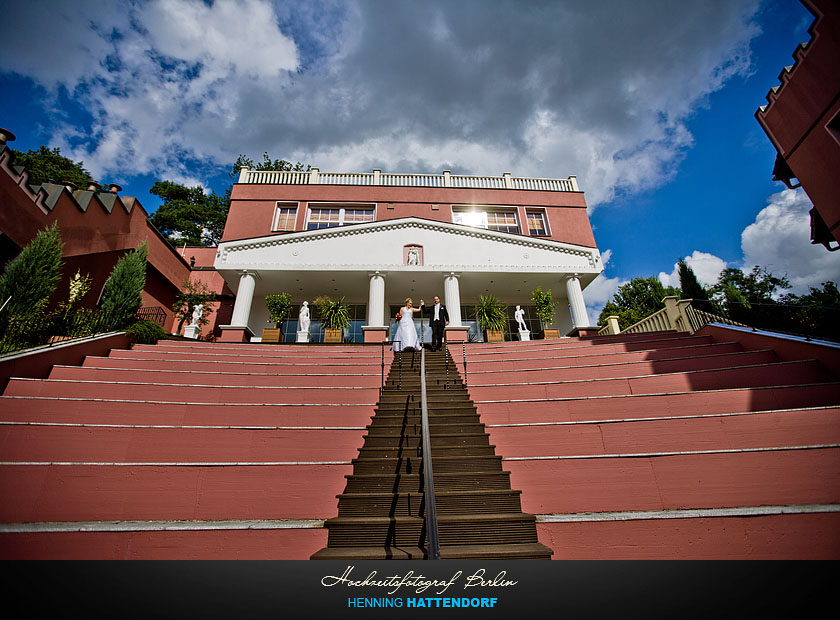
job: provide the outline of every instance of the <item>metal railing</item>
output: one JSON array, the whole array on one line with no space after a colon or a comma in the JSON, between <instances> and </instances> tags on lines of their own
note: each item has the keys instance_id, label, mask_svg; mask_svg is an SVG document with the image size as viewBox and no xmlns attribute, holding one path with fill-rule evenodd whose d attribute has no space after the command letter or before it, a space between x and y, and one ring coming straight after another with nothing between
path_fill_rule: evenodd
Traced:
<instances>
[{"instance_id":1,"label":"metal railing","mask_svg":"<svg viewBox=\"0 0 840 620\"><path fill-rule=\"evenodd\" d=\"M425 519L428 545L428 560L440 560L440 548L436 510L431 448L426 385L425 358L425 349L421 347L421 370L420 374L421 384L421 410L422 432L422 455L424 482Z\"/></svg>"},{"instance_id":2,"label":"metal railing","mask_svg":"<svg viewBox=\"0 0 840 620\"><path fill-rule=\"evenodd\" d=\"M157 323L162 326L164 325L166 317L166 312L162 306L146 306L139 309L135 315L135 318L139 320L148 320Z\"/></svg>"}]
</instances>

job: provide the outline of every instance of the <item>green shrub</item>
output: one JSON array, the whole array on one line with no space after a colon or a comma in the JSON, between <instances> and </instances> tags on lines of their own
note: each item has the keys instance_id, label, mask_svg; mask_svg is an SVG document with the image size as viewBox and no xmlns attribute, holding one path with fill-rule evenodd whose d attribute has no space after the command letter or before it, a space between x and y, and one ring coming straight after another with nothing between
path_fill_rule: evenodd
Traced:
<instances>
[{"instance_id":1,"label":"green shrub","mask_svg":"<svg viewBox=\"0 0 840 620\"><path fill-rule=\"evenodd\" d=\"M145 320L139 320L124 330L129 335L132 344L156 344L158 340L166 336L165 330L156 322Z\"/></svg>"},{"instance_id":2,"label":"green shrub","mask_svg":"<svg viewBox=\"0 0 840 620\"><path fill-rule=\"evenodd\" d=\"M117 329L124 327L130 322L142 303L142 292L145 286L148 249L147 244L144 240L136 250L125 255L116 264L103 289L101 305L102 312L107 316L112 328Z\"/></svg>"}]
</instances>

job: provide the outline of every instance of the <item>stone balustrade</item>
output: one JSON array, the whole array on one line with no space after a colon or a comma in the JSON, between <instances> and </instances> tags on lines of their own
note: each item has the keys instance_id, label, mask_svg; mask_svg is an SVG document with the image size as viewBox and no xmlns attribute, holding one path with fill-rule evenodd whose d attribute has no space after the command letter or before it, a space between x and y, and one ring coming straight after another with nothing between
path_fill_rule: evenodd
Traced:
<instances>
[{"instance_id":1,"label":"stone balustrade","mask_svg":"<svg viewBox=\"0 0 840 620\"><path fill-rule=\"evenodd\" d=\"M371 173L325 173L314 167L309 171L271 171L251 170L246 167L241 167L238 183L290 185L312 184L335 185L421 187L528 190L539 191L579 192L576 176L571 176L566 179L546 179L519 177L512 177L510 173L504 173L501 177L485 176L452 175L450 171L445 171L441 174L399 174L383 173L379 170L375 170Z\"/></svg>"}]
</instances>

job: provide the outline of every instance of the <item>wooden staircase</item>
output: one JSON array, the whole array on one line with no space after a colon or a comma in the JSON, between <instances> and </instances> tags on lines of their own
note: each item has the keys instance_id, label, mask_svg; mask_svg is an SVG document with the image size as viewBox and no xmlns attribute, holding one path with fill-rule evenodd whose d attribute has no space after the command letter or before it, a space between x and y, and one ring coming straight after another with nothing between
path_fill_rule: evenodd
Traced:
<instances>
[{"instance_id":1,"label":"wooden staircase","mask_svg":"<svg viewBox=\"0 0 840 620\"><path fill-rule=\"evenodd\" d=\"M550 559L552 551L537 541L535 517L521 512L520 491L511 490L509 472L503 471L502 464L453 363L447 361L442 352L426 352L427 392L436 500L442 559ZM313 555L312 559L347 560L422 559L427 557L420 403L420 353L406 353L393 361L387 382L357 458L353 462L353 474L348 476L345 491L338 496L338 516L325 522L329 532L328 546Z\"/></svg>"}]
</instances>

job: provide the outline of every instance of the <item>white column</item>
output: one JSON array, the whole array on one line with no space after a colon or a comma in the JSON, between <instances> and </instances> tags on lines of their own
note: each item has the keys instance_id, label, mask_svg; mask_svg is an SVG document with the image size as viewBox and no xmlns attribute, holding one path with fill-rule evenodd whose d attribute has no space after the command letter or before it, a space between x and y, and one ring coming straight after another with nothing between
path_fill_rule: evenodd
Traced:
<instances>
[{"instance_id":1,"label":"white column","mask_svg":"<svg viewBox=\"0 0 840 620\"><path fill-rule=\"evenodd\" d=\"M590 322L587 313L579 279L576 275L566 277L566 287L568 299L571 307L572 318L574 323L574 327L590 327Z\"/></svg>"},{"instance_id":2,"label":"white column","mask_svg":"<svg viewBox=\"0 0 840 620\"><path fill-rule=\"evenodd\" d=\"M378 272L369 274L369 298L367 312L367 325L374 327L385 326L385 284L384 277Z\"/></svg>"},{"instance_id":3,"label":"white column","mask_svg":"<svg viewBox=\"0 0 840 620\"><path fill-rule=\"evenodd\" d=\"M233 311L231 322L231 326L242 327L247 327L255 288L256 276L256 272L245 271L240 273L240 280Z\"/></svg>"},{"instance_id":4,"label":"white column","mask_svg":"<svg viewBox=\"0 0 840 620\"><path fill-rule=\"evenodd\" d=\"M449 327L462 327L461 312L461 307L459 284L458 275L454 273L444 276L444 301L449 317L450 322Z\"/></svg>"}]
</instances>

